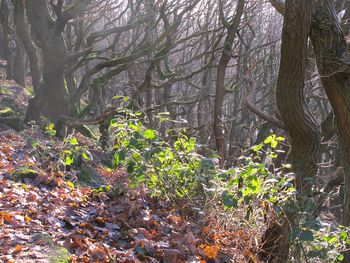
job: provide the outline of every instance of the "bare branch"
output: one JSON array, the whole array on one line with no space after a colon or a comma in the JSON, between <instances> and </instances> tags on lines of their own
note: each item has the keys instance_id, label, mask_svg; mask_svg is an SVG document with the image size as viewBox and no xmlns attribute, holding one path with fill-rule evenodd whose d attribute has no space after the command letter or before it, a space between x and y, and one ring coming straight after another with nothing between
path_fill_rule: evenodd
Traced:
<instances>
[{"instance_id":1,"label":"bare branch","mask_svg":"<svg viewBox=\"0 0 350 263\"><path fill-rule=\"evenodd\" d=\"M250 90L248 94L245 98L245 103L249 110L250 110L259 117L271 123L284 130L286 129L285 124L280 120L275 117L268 114L264 112L260 109L252 102L252 98L255 90L256 90L256 81L250 77L246 75L245 77L244 75L244 80L249 83L250 87Z\"/></svg>"}]
</instances>

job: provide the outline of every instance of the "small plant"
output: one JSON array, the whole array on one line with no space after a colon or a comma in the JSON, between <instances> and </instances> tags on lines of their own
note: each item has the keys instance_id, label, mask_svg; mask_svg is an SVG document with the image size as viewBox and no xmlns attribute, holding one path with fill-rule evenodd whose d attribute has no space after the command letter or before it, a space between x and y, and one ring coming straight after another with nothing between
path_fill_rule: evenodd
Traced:
<instances>
[{"instance_id":1,"label":"small plant","mask_svg":"<svg viewBox=\"0 0 350 263\"><path fill-rule=\"evenodd\" d=\"M120 110L124 112L118 116L125 116L114 120L111 125L115 135L115 151L113 165L116 168L120 166L125 168L130 178L133 188L145 183L152 195L158 196L162 195L171 198L189 196L193 195L208 174L208 170L202 156L196 155L196 139L187 137L184 133L179 132L173 143L169 143L159 138L155 130L148 129L142 125L142 113L137 112L133 113L127 110Z\"/></svg>"},{"instance_id":2,"label":"small plant","mask_svg":"<svg viewBox=\"0 0 350 263\"><path fill-rule=\"evenodd\" d=\"M45 126L45 132L51 136L52 137L56 135L57 131L56 132L54 123L49 123L49 124Z\"/></svg>"},{"instance_id":3,"label":"small plant","mask_svg":"<svg viewBox=\"0 0 350 263\"><path fill-rule=\"evenodd\" d=\"M72 135L71 135L66 138L65 139L62 144L62 150L61 150L59 159L58 164L63 164L64 168L65 167L73 165L76 160L81 157L82 159L87 161L92 160L92 156L90 152L88 151L87 146L83 146L79 145L77 138Z\"/></svg>"}]
</instances>

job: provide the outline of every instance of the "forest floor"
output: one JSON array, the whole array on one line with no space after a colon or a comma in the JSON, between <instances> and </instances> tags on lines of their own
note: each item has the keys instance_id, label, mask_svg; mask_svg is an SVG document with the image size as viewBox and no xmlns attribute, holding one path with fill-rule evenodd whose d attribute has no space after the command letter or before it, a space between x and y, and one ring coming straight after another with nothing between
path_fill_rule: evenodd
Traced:
<instances>
[{"instance_id":1,"label":"forest floor","mask_svg":"<svg viewBox=\"0 0 350 263\"><path fill-rule=\"evenodd\" d=\"M114 195L106 187L77 186L75 179L78 172L73 166L69 169L60 169L59 157L64 147L62 140L50 136L39 128L30 127L18 133L0 123L0 262L175 262L260 262L254 255L257 245L256 234L242 229L225 229L203 210L199 212L183 201L176 205L170 201L148 197L144 188L131 189L128 184L128 180L123 170L112 170L107 168L102 158L103 154L93 141L79 134L75 135L80 145L85 145L94 158L89 165L103 177L106 184L114 186ZM10 109L19 115L24 113L30 93L12 81L0 79L0 111Z\"/></svg>"}]
</instances>

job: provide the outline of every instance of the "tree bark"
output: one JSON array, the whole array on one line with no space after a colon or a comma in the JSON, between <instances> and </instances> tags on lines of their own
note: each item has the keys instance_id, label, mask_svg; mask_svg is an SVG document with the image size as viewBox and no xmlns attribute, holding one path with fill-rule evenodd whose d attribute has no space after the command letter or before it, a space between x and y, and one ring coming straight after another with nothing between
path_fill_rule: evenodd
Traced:
<instances>
[{"instance_id":1,"label":"tree bark","mask_svg":"<svg viewBox=\"0 0 350 263\"><path fill-rule=\"evenodd\" d=\"M32 42L31 38L28 33L28 30L25 23L24 5L24 1L12 0L14 8L14 20L16 28L17 34L25 48L29 61L30 73L31 73L33 89L36 94L39 90L40 82L39 63L37 58L36 49Z\"/></svg>"},{"instance_id":2,"label":"tree bark","mask_svg":"<svg viewBox=\"0 0 350 263\"><path fill-rule=\"evenodd\" d=\"M26 121L34 120L39 121L41 115L47 117L50 122L57 122L61 115L68 115L69 111L67 96L64 80L64 74L66 53L64 41L61 32L56 32L55 27L55 23L50 16L46 1L44 0L38 0L34 1L27 1L26 6L28 18L31 25L39 46L42 50L43 54L43 85L39 91L29 103L26 116Z\"/></svg>"},{"instance_id":3,"label":"tree bark","mask_svg":"<svg viewBox=\"0 0 350 263\"><path fill-rule=\"evenodd\" d=\"M235 16L231 24L227 25L227 22L223 16L223 14L221 14L222 19L227 29L227 35L224 42L223 51L218 64L217 69L216 91L215 94L214 117L214 131L216 142L217 151L219 156L219 165L223 167L225 157L224 148L224 136L223 129L224 131L222 116L223 114L222 109L225 93L225 79L226 69L229 62L231 58L233 41L238 29L243 13L245 1L243 0L238 0L237 4Z\"/></svg>"},{"instance_id":4,"label":"tree bark","mask_svg":"<svg viewBox=\"0 0 350 263\"><path fill-rule=\"evenodd\" d=\"M311 189L311 185L304 180L308 178L314 178L317 172L317 166L320 156L320 128L308 110L304 96L304 86L306 65L307 53L307 46L311 12L311 0L290 0L286 2L286 9L283 28L282 39L280 69L277 82L276 95L277 105L291 140L291 146L290 159L296 178L296 186L300 194L306 193Z\"/></svg>"},{"instance_id":5,"label":"tree bark","mask_svg":"<svg viewBox=\"0 0 350 263\"><path fill-rule=\"evenodd\" d=\"M51 122L60 124L59 120L62 116L66 116L70 114L70 107L67 89L65 83L65 66L67 55L66 47L62 33L68 21L82 12L89 4L92 0L80 0L74 2L66 8L62 6L55 6L54 10L57 17L54 21L48 8L48 4L46 0L37 0L35 1L26 1L26 7L27 15L36 39L37 45L41 48L43 55L43 84L39 91L29 103L25 120L27 121L32 120L39 121L41 114Z\"/></svg>"},{"instance_id":6,"label":"tree bark","mask_svg":"<svg viewBox=\"0 0 350 263\"><path fill-rule=\"evenodd\" d=\"M310 35L314 49L318 68L325 91L333 108L339 135L339 139L342 156L342 160L344 168L344 200L343 207L342 224L346 226L350 226L350 56L348 52L344 36L341 28L338 22L334 8L329 0L313 0L313 10L312 21L310 31Z\"/></svg>"},{"instance_id":7,"label":"tree bark","mask_svg":"<svg viewBox=\"0 0 350 263\"><path fill-rule=\"evenodd\" d=\"M24 50L21 42L18 38L16 41L16 43L15 54L13 64L13 78L20 86L25 87L25 63Z\"/></svg>"},{"instance_id":8,"label":"tree bark","mask_svg":"<svg viewBox=\"0 0 350 263\"><path fill-rule=\"evenodd\" d=\"M309 29L311 12L311 0L286 0L285 13L282 35L281 56L280 66L276 90L276 98L279 111L291 140L291 146L290 159L296 179L296 187L300 195L308 194L312 186L306 178L314 178L317 172L317 164L320 157L320 129L316 122L308 111L304 98L304 87L307 53L307 46ZM282 219L281 226L276 223L269 223L269 232L272 230L277 231L273 236L265 234L262 247L264 259L275 262L288 262L289 244L287 236L289 235L291 230L288 221L292 224L294 220L293 215L288 215L288 220ZM275 246L270 246L272 242Z\"/></svg>"},{"instance_id":9,"label":"tree bark","mask_svg":"<svg viewBox=\"0 0 350 263\"><path fill-rule=\"evenodd\" d=\"M12 79L13 77L13 56L11 48L10 30L9 21L9 10L8 5L6 0L4 0L0 2L0 22L2 27L3 47L3 54L4 58L7 62L7 69L6 67L7 73L7 79Z\"/></svg>"}]
</instances>

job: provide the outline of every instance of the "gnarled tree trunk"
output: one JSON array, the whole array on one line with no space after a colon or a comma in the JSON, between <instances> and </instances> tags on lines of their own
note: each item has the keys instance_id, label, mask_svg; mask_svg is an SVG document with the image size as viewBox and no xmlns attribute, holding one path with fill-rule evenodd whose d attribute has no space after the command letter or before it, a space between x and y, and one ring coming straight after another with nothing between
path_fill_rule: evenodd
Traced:
<instances>
[{"instance_id":1,"label":"gnarled tree trunk","mask_svg":"<svg viewBox=\"0 0 350 263\"><path fill-rule=\"evenodd\" d=\"M28 108L26 116L26 121L32 120L39 121L41 115L42 115L48 118L50 122L57 122L60 116L68 114L69 108L64 80L64 71L66 54L64 40L61 32L56 30L55 23L51 17L45 0L37 0L35 1L27 1L26 5L28 18L31 25L39 46L42 50L43 54L43 84L40 90L30 102Z\"/></svg>"},{"instance_id":2,"label":"gnarled tree trunk","mask_svg":"<svg viewBox=\"0 0 350 263\"><path fill-rule=\"evenodd\" d=\"M51 122L58 124L61 117L69 115L70 111L70 107L67 89L65 83L65 67L67 55L66 47L62 33L68 21L78 15L90 4L91 0L81 0L70 3L67 7L63 7L64 1L58 1L56 5L52 3L56 19L53 19L49 10L47 0L37 0L35 1L26 1L26 9L28 18L35 36L36 44L41 48L43 55L43 70L42 74L43 80L42 86L38 92L29 104L26 115L26 121L32 120L39 121L40 117L44 116Z\"/></svg>"},{"instance_id":3,"label":"gnarled tree trunk","mask_svg":"<svg viewBox=\"0 0 350 263\"><path fill-rule=\"evenodd\" d=\"M308 194L311 187L310 180L304 180L310 177L315 177L317 170L317 163L320 157L320 128L310 114L307 109L304 97L304 87L307 53L307 47L311 10L311 0L286 0L285 13L282 36L281 57L276 93L276 98L279 111L291 140L291 150L289 158L293 168L296 178L296 187L300 194ZM281 225L270 223L268 231L276 231L275 236L265 235L268 239L264 243L262 248L264 252L262 255L269 255L263 258L271 262L288 262L289 244L287 236L290 232L290 227L286 220L282 220ZM292 215L288 215L289 222L293 224L294 219ZM270 245L273 241L274 246Z\"/></svg>"},{"instance_id":4,"label":"gnarled tree trunk","mask_svg":"<svg viewBox=\"0 0 350 263\"><path fill-rule=\"evenodd\" d=\"M345 179L344 186L344 200L343 207L342 224L346 226L350 226L350 56L348 52L344 36L341 28L338 22L336 14L331 2L328 0L313 0L313 10L310 34L316 58L318 68L325 91L333 108L337 127L338 129L340 146L342 154L342 160L344 168Z\"/></svg>"}]
</instances>

